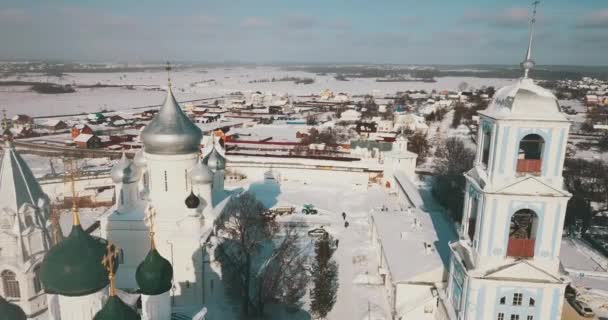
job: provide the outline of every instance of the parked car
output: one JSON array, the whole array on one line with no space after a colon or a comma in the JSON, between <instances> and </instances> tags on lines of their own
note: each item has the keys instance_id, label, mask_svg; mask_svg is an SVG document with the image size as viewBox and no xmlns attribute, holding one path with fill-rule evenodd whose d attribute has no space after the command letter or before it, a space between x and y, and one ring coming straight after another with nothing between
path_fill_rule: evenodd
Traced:
<instances>
[{"instance_id":1,"label":"parked car","mask_svg":"<svg viewBox=\"0 0 608 320\"><path fill-rule=\"evenodd\" d=\"M574 299L568 299L569 302L572 306L580 315L584 317L591 318L595 316L595 314L593 310L589 307L589 305L584 302Z\"/></svg>"}]
</instances>

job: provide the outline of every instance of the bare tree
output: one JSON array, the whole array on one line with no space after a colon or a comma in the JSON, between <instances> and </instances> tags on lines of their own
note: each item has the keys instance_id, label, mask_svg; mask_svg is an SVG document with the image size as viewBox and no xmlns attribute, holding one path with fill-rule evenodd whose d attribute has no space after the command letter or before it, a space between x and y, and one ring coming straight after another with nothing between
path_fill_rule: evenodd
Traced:
<instances>
[{"instance_id":1,"label":"bare tree","mask_svg":"<svg viewBox=\"0 0 608 320\"><path fill-rule=\"evenodd\" d=\"M221 264L223 277L229 294L239 299L243 316L248 316L253 314L262 315L266 304L275 303L298 307L303 296L308 282L308 275L305 270L305 264L306 258L299 246L300 242L299 234L292 228L285 229L280 237L278 224L273 220L263 215L265 208L249 191L231 199L226 206L222 214L216 221L217 236L222 240L216 249L216 256Z\"/></svg>"},{"instance_id":2,"label":"bare tree","mask_svg":"<svg viewBox=\"0 0 608 320\"><path fill-rule=\"evenodd\" d=\"M440 203L449 210L453 219L459 222L462 216L464 194L466 183L463 174L472 168L475 157L475 151L466 147L461 139L452 137L445 140L444 144L439 147L436 151L435 166L435 182L433 185L433 193Z\"/></svg>"},{"instance_id":3,"label":"bare tree","mask_svg":"<svg viewBox=\"0 0 608 320\"><path fill-rule=\"evenodd\" d=\"M307 286L309 281L309 277L306 267L307 258L300 246L301 237L294 227L288 227L284 229L284 235L278 246L274 249L272 254L261 267L258 272L257 280L257 311L262 315L264 311L264 306L269 303L281 303L286 305L291 308L297 308L301 307L301 299L305 295Z\"/></svg>"}]
</instances>

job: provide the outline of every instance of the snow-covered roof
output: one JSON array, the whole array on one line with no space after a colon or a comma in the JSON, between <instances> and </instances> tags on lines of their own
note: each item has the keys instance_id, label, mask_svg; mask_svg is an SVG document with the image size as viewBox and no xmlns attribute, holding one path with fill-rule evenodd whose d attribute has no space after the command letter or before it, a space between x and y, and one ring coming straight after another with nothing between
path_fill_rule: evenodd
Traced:
<instances>
[{"instance_id":1,"label":"snow-covered roof","mask_svg":"<svg viewBox=\"0 0 608 320\"><path fill-rule=\"evenodd\" d=\"M443 271L444 265L435 245L438 238L428 213L415 209L409 209L409 214L405 212L377 212L372 214L372 220L377 232L377 238L381 242L383 253L387 263L387 268L394 283L419 281L430 282L443 282ZM408 257L417 257L414 262ZM432 272L436 270L441 270L441 272Z\"/></svg>"},{"instance_id":2,"label":"snow-covered roof","mask_svg":"<svg viewBox=\"0 0 608 320\"><path fill-rule=\"evenodd\" d=\"M492 101L487 109L478 113L497 119L532 120L568 121L565 116L561 113L557 99L552 92L535 84L533 80L528 78L520 78L515 84L501 88L495 95Z\"/></svg>"},{"instance_id":3,"label":"snow-covered roof","mask_svg":"<svg viewBox=\"0 0 608 320\"><path fill-rule=\"evenodd\" d=\"M15 150L9 142L4 147L4 153L0 167L0 204L3 208L7 208L15 213L19 211L24 204L29 204L34 207L38 207L39 201L42 199L46 201L46 196L34 176L32 172L23 159Z\"/></svg>"},{"instance_id":4,"label":"snow-covered roof","mask_svg":"<svg viewBox=\"0 0 608 320\"><path fill-rule=\"evenodd\" d=\"M90 134L79 134L75 139L74 137L74 142L85 142L85 143L89 141L94 135Z\"/></svg>"}]
</instances>

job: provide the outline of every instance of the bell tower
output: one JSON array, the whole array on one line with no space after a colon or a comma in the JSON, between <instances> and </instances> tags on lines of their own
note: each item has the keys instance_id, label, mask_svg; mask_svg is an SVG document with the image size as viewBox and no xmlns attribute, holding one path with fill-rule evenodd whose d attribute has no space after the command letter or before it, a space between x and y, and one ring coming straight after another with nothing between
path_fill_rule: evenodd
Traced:
<instances>
[{"instance_id":1,"label":"bell tower","mask_svg":"<svg viewBox=\"0 0 608 320\"><path fill-rule=\"evenodd\" d=\"M533 2L534 9L530 23L530 39L525 59L522 65L524 76L513 85L498 90L488 108L481 112L477 140L478 144L474 168L465 174L466 184L463 218L459 232L460 240L451 244L452 255L447 295L455 319L520 319L531 320L560 318L565 282L559 271L559 253L566 208L570 195L564 188L562 174L570 123L561 112L556 97L549 91L535 84L529 74L535 63L531 60L533 30L538 2Z\"/></svg>"}]
</instances>

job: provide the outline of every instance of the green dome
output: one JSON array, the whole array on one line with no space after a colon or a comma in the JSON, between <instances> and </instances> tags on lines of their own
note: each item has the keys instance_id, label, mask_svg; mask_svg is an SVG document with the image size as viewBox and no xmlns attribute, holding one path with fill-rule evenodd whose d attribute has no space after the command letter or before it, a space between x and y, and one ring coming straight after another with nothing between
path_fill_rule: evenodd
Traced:
<instances>
[{"instance_id":1,"label":"green dome","mask_svg":"<svg viewBox=\"0 0 608 320\"><path fill-rule=\"evenodd\" d=\"M136 271L136 280L140 288L140 293L147 295L158 295L166 292L170 290L172 286L173 270L171 263L161 256L155 248L152 248L149 252L144 260L138 267Z\"/></svg>"},{"instance_id":2,"label":"green dome","mask_svg":"<svg viewBox=\"0 0 608 320\"><path fill-rule=\"evenodd\" d=\"M22 309L17 305L11 303L7 301L2 297L0 295L0 320L25 320L27 319L26 315Z\"/></svg>"},{"instance_id":3,"label":"green dome","mask_svg":"<svg viewBox=\"0 0 608 320\"><path fill-rule=\"evenodd\" d=\"M41 280L47 293L64 295L65 296L82 296L97 292L105 287L109 284L108 273L102 263L102 259L106 253L107 240L91 236L83 230L80 224L73 225L70 235L65 239L49 250L44 259L41 266Z\"/></svg>"},{"instance_id":4,"label":"green dome","mask_svg":"<svg viewBox=\"0 0 608 320\"><path fill-rule=\"evenodd\" d=\"M99 311L96 314L93 318L93 320L140 320L141 318L137 311L132 308L126 304L117 296L110 296L107 301L103 308Z\"/></svg>"}]
</instances>

